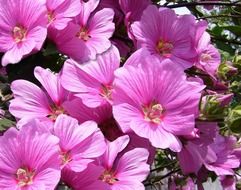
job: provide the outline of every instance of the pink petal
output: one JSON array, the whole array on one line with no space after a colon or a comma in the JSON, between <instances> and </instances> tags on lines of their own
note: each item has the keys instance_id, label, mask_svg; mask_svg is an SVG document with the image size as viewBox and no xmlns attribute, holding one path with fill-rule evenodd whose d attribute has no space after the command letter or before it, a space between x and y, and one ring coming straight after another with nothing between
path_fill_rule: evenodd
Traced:
<instances>
[{"instance_id":1,"label":"pink petal","mask_svg":"<svg viewBox=\"0 0 241 190\"><path fill-rule=\"evenodd\" d=\"M149 155L149 153L146 149L140 148L136 148L132 150L127 152L122 156L118 162L118 164L116 170L117 174L116 176L120 181L125 180L131 180L144 181L148 175L150 170L150 166L146 163L148 159Z\"/></svg>"},{"instance_id":2,"label":"pink petal","mask_svg":"<svg viewBox=\"0 0 241 190\"><path fill-rule=\"evenodd\" d=\"M63 100L65 97L64 90L60 84L59 79L60 78L49 70L45 69L44 69L40 67L36 67L34 70L34 74L35 76L41 84L44 87L48 94L51 98L55 104L59 105Z\"/></svg>"},{"instance_id":3,"label":"pink petal","mask_svg":"<svg viewBox=\"0 0 241 190\"><path fill-rule=\"evenodd\" d=\"M43 117L47 116L50 112L49 109L49 105L47 97L41 89L35 85L27 81L21 80L15 80L11 85L11 90L12 90L15 97L11 102L10 107L9 109L12 114L17 117L20 118L28 116L37 117Z\"/></svg>"},{"instance_id":4,"label":"pink petal","mask_svg":"<svg viewBox=\"0 0 241 190\"><path fill-rule=\"evenodd\" d=\"M129 142L129 136L125 135L118 138L114 141L112 142L108 142L108 146L105 153L104 154L101 159L102 160L105 167L108 168L112 168L112 167L117 156L119 152L120 152L125 149L127 145Z\"/></svg>"}]
</instances>

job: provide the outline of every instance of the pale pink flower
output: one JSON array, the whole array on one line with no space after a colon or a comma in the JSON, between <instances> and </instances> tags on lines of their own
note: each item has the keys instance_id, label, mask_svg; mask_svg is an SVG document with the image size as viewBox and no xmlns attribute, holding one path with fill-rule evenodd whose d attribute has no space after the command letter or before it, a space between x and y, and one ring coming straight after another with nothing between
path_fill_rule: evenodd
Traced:
<instances>
[{"instance_id":1,"label":"pale pink flower","mask_svg":"<svg viewBox=\"0 0 241 190\"><path fill-rule=\"evenodd\" d=\"M68 169L63 169L62 172L62 177L61 177L64 183L69 187L75 190L110 190L110 189L109 185L100 180L100 177L104 170L104 168L103 167L92 164L89 164L85 170L81 172L74 172Z\"/></svg>"},{"instance_id":2,"label":"pale pink flower","mask_svg":"<svg viewBox=\"0 0 241 190\"><path fill-rule=\"evenodd\" d=\"M62 104L67 101L69 97L69 93L64 90L60 83L59 76L58 74L55 74L48 70L40 67L36 67L34 71L35 76L42 85L44 89L39 88L38 86L28 81L24 80L17 80L11 83L11 87L12 93L13 91L14 99L10 103L9 111L17 118L23 120L28 120L34 118L38 118L44 120L54 121L58 115L65 112L64 108L63 108Z\"/></svg>"},{"instance_id":3,"label":"pale pink flower","mask_svg":"<svg viewBox=\"0 0 241 190\"><path fill-rule=\"evenodd\" d=\"M148 164L146 163L148 158L148 150L141 148L136 148L123 154L121 157L117 157L120 152L124 150L127 145L129 141L129 136L122 136L112 142L108 142L107 150L102 157L98 159L99 164L105 168L104 172L101 174L100 179L111 186L111 190L127 190L132 189L145 190L144 186L141 182L145 180L148 175L150 170Z\"/></svg>"},{"instance_id":4,"label":"pale pink flower","mask_svg":"<svg viewBox=\"0 0 241 190\"><path fill-rule=\"evenodd\" d=\"M107 103L112 103L112 91L113 87L112 85L114 78L114 71L119 68L120 62L120 56L118 50L113 45L108 51L102 54L97 56L96 60L90 61L80 65L76 63L72 60L68 60L65 62L61 77L61 82L64 88L71 92L76 96L82 99L84 104L89 107L97 107Z\"/></svg>"},{"instance_id":5,"label":"pale pink flower","mask_svg":"<svg viewBox=\"0 0 241 190\"><path fill-rule=\"evenodd\" d=\"M54 36L51 34L52 38L55 42L59 51L67 55L71 58L77 61L86 61L90 59L95 59L96 55L104 52L110 48L111 44L109 39L112 35L114 31L115 27L113 21L114 13L112 9L106 8L99 11L93 14L91 14L98 4L98 2L92 0L87 2L82 2L81 11L79 15L73 20L75 21L70 22L66 28L60 31L56 32Z\"/></svg>"},{"instance_id":6,"label":"pale pink flower","mask_svg":"<svg viewBox=\"0 0 241 190\"><path fill-rule=\"evenodd\" d=\"M52 133L59 138L60 142L59 143L61 154L62 163L62 167L72 170L76 172L80 172L87 168L88 164L94 161L94 159L102 155L105 151L106 145L103 134L101 132L98 128L96 123L92 121L88 121L79 125L77 120L68 116L64 115L58 116L54 125Z\"/></svg>"},{"instance_id":7,"label":"pale pink flower","mask_svg":"<svg viewBox=\"0 0 241 190\"><path fill-rule=\"evenodd\" d=\"M137 41L137 48L146 48L151 54L155 56L161 60L167 59L171 59L173 62L173 64L181 65L183 69L188 68L192 66L197 55L194 45L193 41L195 32L195 18L191 15L184 15L178 17L172 9L162 8L158 9L155 5L149 5L144 11L140 21L133 23L131 27L131 31Z\"/></svg>"},{"instance_id":8,"label":"pale pink flower","mask_svg":"<svg viewBox=\"0 0 241 190\"><path fill-rule=\"evenodd\" d=\"M58 30L61 30L65 28L69 22L73 20L73 18L79 14L81 10L81 5L80 0L47 0L46 4L48 12L47 14L48 18L48 27L54 28Z\"/></svg>"},{"instance_id":9,"label":"pale pink flower","mask_svg":"<svg viewBox=\"0 0 241 190\"><path fill-rule=\"evenodd\" d=\"M0 139L1 146L0 147L0 189L9 190L41 190L54 190L58 183L60 179L60 164L59 153L58 138L48 133L42 133L36 130L32 127L24 127L18 131L14 128L10 128Z\"/></svg>"},{"instance_id":10,"label":"pale pink flower","mask_svg":"<svg viewBox=\"0 0 241 190\"><path fill-rule=\"evenodd\" d=\"M138 65L135 63L127 65L115 71L116 78L114 82L113 103L113 114L124 133L132 131L141 137L149 139L153 146L159 148L169 148L174 151L181 151L182 145L177 136L178 135L188 135L194 130L195 118L198 112L198 106L201 94L200 92L203 87L197 87L201 85L193 85L194 82L187 81L186 77L182 70L171 62L166 60L161 63L152 61L149 63L142 63ZM142 62L148 61L148 58L143 57ZM134 58L132 61L136 61Z\"/></svg>"},{"instance_id":11,"label":"pale pink flower","mask_svg":"<svg viewBox=\"0 0 241 190\"><path fill-rule=\"evenodd\" d=\"M46 10L45 6L44 1L22 0L14 1L16 0L8 0L6 1L0 1L0 51L5 53L2 59L2 65L5 66L9 64L9 63L14 64L20 62L22 58L33 52L40 50L46 38L47 34L47 23Z\"/></svg>"}]
</instances>

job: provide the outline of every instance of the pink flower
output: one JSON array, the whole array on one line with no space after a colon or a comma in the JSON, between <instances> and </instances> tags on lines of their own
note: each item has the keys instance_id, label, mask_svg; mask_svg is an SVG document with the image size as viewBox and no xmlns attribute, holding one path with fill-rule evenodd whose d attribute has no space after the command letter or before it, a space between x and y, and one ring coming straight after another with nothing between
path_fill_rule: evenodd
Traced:
<instances>
[{"instance_id":1,"label":"pink flower","mask_svg":"<svg viewBox=\"0 0 241 190\"><path fill-rule=\"evenodd\" d=\"M114 20L116 25L121 25L124 17L123 13L120 7L119 0L101 0L96 10L94 11L102 10L104 8L110 8L114 11L115 15L115 16Z\"/></svg>"},{"instance_id":2,"label":"pink flower","mask_svg":"<svg viewBox=\"0 0 241 190\"><path fill-rule=\"evenodd\" d=\"M115 89L113 93L113 114L120 126L123 132L133 131L141 137L149 139L153 146L159 148L169 148L174 151L181 151L182 145L177 136L178 135L188 135L193 131L195 122L195 117L198 112L198 106L201 93L200 92L201 88L191 82L187 81L185 76L182 70L169 61L164 61L161 63L152 61L150 63L141 63L138 65L135 63L124 66L116 71L116 79L114 83ZM143 57L142 62L148 61L148 58ZM134 58L132 61L136 61Z\"/></svg>"},{"instance_id":3,"label":"pink flower","mask_svg":"<svg viewBox=\"0 0 241 190\"><path fill-rule=\"evenodd\" d=\"M162 8L159 9L155 6L149 5L144 11L140 21L133 23L131 27L132 33L136 39L138 48L145 48L153 55L157 57L162 60L165 59L170 59L176 64L181 65L185 69L191 67L193 64L193 62L197 55L195 50L193 41L194 37L195 29L195 18L190 15L186 15L178 17L173 10Z\"/></svg>"},{"instance_id":4,"label":"pink flower","mask_svg":"<svg viewBox=\"0 0 241 190\"><path fill-rule=\"evenodd\" d=\"M234 173L233 169L238 168L240 165L240 160L235 153L236 138L232 136L226 137L224 137L220 135L218 135L215 139L215 140L210 146L211 149L216 156L218 158L214 161L209 159L209 157L206 158L204 163L206 168L210 171L214 171L217 175L233 175Z\"/></svg>"},{"instance_id":5,"label":"pink flower","mask_svg":"<svg viewBox=\"0 0 241 190\"><path fill-rule=\"evenodd\" d=\"M120 6L122 10L125 14L126 23L132 22L140 20L144 10L151 4L150 0L120 0Z\"/></svg>"},{"instance_id":6,"label":"pink flower","mask_svg":"<svg viewBox=\"0 0 241 190\"><path fill-rule=\"evenodd\" d=\"M73 117L77 119L81 123L85 122L86 121L91 120L95 121L107 140L112 141L113 141L119 137L124 135L120 128L118 124L113 117L112 112L112 108L110 104L105 104L96 108L90 108L84 105L80 99L76 98L77 99L72 100L70 104L64 106L68 113ZM151 145L148 139L142 138L138 136L134 133L127 133L130 137L130 141L128 145L125 150L126 151L131 150L135 148L145 148L149 151L150 155L149 156L148 162L150 165L153 161L155 156L155 148L151 146Z\"/></svg>"},{"instance_id":7,"label":"pink flower","mask_svg":"<svg viewBox=\"0 0 241 190\"><path fill-rule=\"evenodd\" d=\"M149 173L149 165L146 163L148 158L148 150L141 148L137 148L127 152L120 157L117 157L120 152L127 146L129 140L128 136L123 136L110 143L109 141L107 149L103 156L99 160L99 164L105 168L104 172L101 174L100 179L111 186L111 190L119 190L117 189L126 190L133 189L144 190L144 186L141 182L145 180Z\"/></svg>"},{"instance_id":8,"label":"pink flower","mask_svg":"<svg viewBox=\"0 0 241 190\"><path fill-rule=\"evenodd\" d=\"M17 1L11 0L6 1L1 1L0 4L0 52L5 52L5 53L2 59L2 65L5 66L10 63L14 64L20 62L23 57L33 52L40 50L46 38L47 34L47 24L46 11L44 1L21 0Z\"/></svg>"},{"instance_id":9,"label":"pink flower","mask_svg":"<svg viewBox=\"0 0 241 190\"><path fill-rule=\"evenodd\" d=\"M213 154L213 153L209 146L213 142L215 137L216 137L218 131L217 124L215 123L210 123L205 122L201 123L197 123L197 128L193 131L192 135L182 137L183 145L184 143L183 148L177 155L182 171L185 174L193 173L197 174L200 169L204 163L206 157L209 157L209 159L214 161L217 159L215 154Z\"/></svg>"},{"instance_id":10,"label":"pink flower","mask_svg":"<svg viewBox=\"0 0 241 190\"><path fill-rule=\"evenodd\" d=\"M60 84L59 75L56 75L50 71L37 66L34 71L34 75L43 86L44 90L40 89L37 85L25 80L18 80L14 81L11 85L11 89L13 93L14 97L10 104L9 110L13 115L19 119L26 120L24 121L34 118L38 118L44 120L54 121L60 113L65 113L65 111L62 104L68 100L69 93L64 90Z\"/></svg>"},{"instance_id":11,"label":"pink flower","mask_svg":"<svg viewBox=\"0 0 241 190\"><path fill-rule=\"evenodd\" d=\"M134 39L134 37L132 33L130 28L131 24L135 21L139 21L140 20L144 10L151 4L150 0L120 0L120 6L125 15L125 26L126 24L128 34L131 39Z\"/></svg>"},{"instance_id":12,"label":"pink flower","mask_svg":"<svg viewBox=\"0 0 241 190\"><path fill-rule=\"evenodd\" d=\"M96 58L96 54L99 54L104 52L110 48L111 44L109 39L112 35L114 31L115 27L113 22L114 12L110 9L106 8L99 11L93 14L91 14L97 5L96 1L82 2L81 11L79 15L75 18L73 22L70 22L66 28L62 30L55 34L54 40L59 50L73 59L80 62L85 61Z\"/></svg>"},{"instance_id":13,"label":"pink flower","mask_svg":"<svg viewBox=\"0 0 241 190\"><path fill-rule=\"evenodd\" d=\"M113 46L108 51L100 55L98 55L95 61L90 61L84 64L79 65L72 60L68 60L65 62L61 77L62 86L71 92L72 92L78 97L82 99L83 103L87 106L92 108L100 106L107 103L107 102L112 103L112 90L113 86L112 85L114 78L114 71L119 68L120 62L120 56L118 50Z\"/></svg>"},{"instance_id":14,"label":"pink flower","mask_svg":"<svg viewBox=\"0 0 241 190\"><path fill-rule=\"evenodd\" d=\"M63 29L67 26L69 22L73 20L73 18L79 14L81 10L81 7L80 0L54 0L56 1L51 0L47 0L46 4L48 12L47 14L49 27L54 28L58 30L62 30Z\"/></svg>"},{"instance_id":15,"label":"pink flower","mask_svg":"<svg viewBox=\"0 0 241 190\"><path fill-rule=\"evenodd\" d=\"M59 152L58 139L54 136L47 133L42 133L36 130L32 127L23 127L19 132L14 128L10 128L0 139L1 144L0 149L0 189L9 189L24 190L29 189L54 190L60 179L60 167Z\"/></svg>"},{"instance_id":16,"label":"pink flower","mask_svg":"<svg viewBox=\"0 0 241 190\"><path fill-rule=\"evenodd\" d=\"M230 175L226 176L221 176L219 177L221 184L223 188L223 190L236 190L236 180L235 176L231 176Z\"/></svg>"},{"instance_id":17,"label":"pink flower","mask_svg":"<svg viewBox=\"0 0 241 190\"><path fill-rule=\"evenodd\" d=\"M110 190L110 186L99 179L104 170L104 168L100 166L97 166L93 164L89 164L86 170L77 173L67 169L63 169L62 172L62 179L67 186L75 190L99 190Z\"/></svg>"},{"instance_id":18,"label":"pink flower","mask_svg":"<svg viewBox=\"0 0 241 190\"><path fill-rule=\"evenodd\" d=\"M196 25L197 30L195 39L196 47L198 55L198 59L195 64L195 66L207 73L214 78L215 78L216 74L216 72L221 62L221 58L220 54L216 48L212 45L210 40L210 36L205 30L207 26L207 23L205 22L201 22L197 24Z\"/></svg>"},{"instance_id":19,"label":"pink flower","mask_svg":"<svg viewBox=\"0 0 241 190\"><path fill-rule=\"evenodd\" d=\"M85 122L78 126L78 121L75 119L65 115L58 116L54 125L53 131L52 133L60 139L59 146L60 144L62 163L62 167L72 170L76 172L80 172L87 168L88 164L94 161L94 158L101 156L105 152L106 144L104 140L104 136L98 128L96 123L92 121Z\"/></svg>"}]
</instances>

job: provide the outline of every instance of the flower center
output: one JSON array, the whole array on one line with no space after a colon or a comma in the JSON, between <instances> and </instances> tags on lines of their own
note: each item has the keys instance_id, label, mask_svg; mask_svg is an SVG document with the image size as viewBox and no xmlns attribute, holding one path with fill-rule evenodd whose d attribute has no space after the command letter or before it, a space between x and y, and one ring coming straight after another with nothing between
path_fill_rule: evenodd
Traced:
<instances>
[{"instance_id":1,"label":"flower center","mask_svg":"<svg viewBox=\"0 0 241 190\"><path fill-rule=\"evenodd\" d=\"M147 121L150 121L154 123L158 124L162 121L163 117L163 114L164 110L162 106L158 103L152 102L151 104L147 106L143 106L144 119Z\"/></svg>"},{"instance_id":2,"label":"flower center","mask_svg":"<svg viewBox=\"0 0 241 190\"><path fill-rule=\"evenodd\" d=\"M159 54L166 57L170 57L171 56L171 52L173 48L173 45L171 43L167 42L166 42L163 40L159 40L158 44L157 42L157 47L156 47Z\"/></svg>"},{"instance_id":3,"label":"flower center","mask_svg":"<svg viewBox=\"0 0 241 190\"><path fill-rule=\"evenodd\" d=\"M70 151L61 151L60 155L61 153L61 159L62 163L61 163L63 166L67 164L72 161L72 160L71 156Z\"/></svg>"},{"instance_id":4,"label":"flower center","mask_svg":"<svg viewBox=\"0 0 241 190\"><path fill-rule=\"evenodd\" d=\"M23 26L16 26L14 27L12 33L13 31L13 38L17 43L23 41L25 39L27 31Z\"/></svg>"},{"instance_id":5,"label":"flower center","mask_svg":"<svg viewBox=\"0 0 241 190\"><path fill-rule=\"evenodd\" d=\"M55 20L55 15L53 11L48 11L47 15L48 21L48 23L50 23Z\"/></svg>"},{"instance_id":6,"label":"flower center","mask_svg":"<svg viewBox=\"0 0 241 190\"><path fill-rule=\"evenodd\" d=\"M84 27L82 27L78 33L76 35L78 38L83 40L84 41L88 41L91 37L89 34L88 30Z\"/></svg>"},{"instance_id":7,"label":"flower center","mask_svg":"<svg viewBox=\"0 0 241 190\"><path fill-rule=\"evenodd\" d=\"M32 184L33 182L33 178L35 173L29 169L24 167L23 168L19 168L16 173L16 177L18 184L20 187Z\"/></svg>"},{"instance_id":8,"label":"flower center","mask_svg":"<svg viewBox=\"0 0 241 190\"><path fill-rule=\"evenodd\" d=\"M102 84L101 86L100 93L101 96L109 100L113 99L112 98L111 96L112 94L112 89L113 89L111 85L106 85Z\"/></svg>"},{"instance_id":9,"label":"flower center","mask_svg":"<svg viewBox=\"0 0 241 190\"><path fill-rule=\"evenodd\" d=\"M200 58L202 62L207 62L211 60L212 59L211 55L204 53L200 56L202 57Z\"/></svg>"},{"instance_id":10,"label":"flower center","mask_svg":"<svg viewBox=\"0 0 241 190\"><path fill-rule=\"evenodd\" d=\"M105 170L102 174L99 179L106 183L110 185L112 185L119 180L117 178L116 179L113 172L111 171Z\"/></svg>"},{"instance_id":11,"label":"flower center","mask_svg":"<svg viewBox=\"0 0 241 190\"><path fill-rule=\"evenodd\" d=\"M51 112L48 117L49 118L54 121L56 120L58 116L62 114L66 114L66 112L62 106L52 105L51 108Z\"/></svg>"}]
</instances>

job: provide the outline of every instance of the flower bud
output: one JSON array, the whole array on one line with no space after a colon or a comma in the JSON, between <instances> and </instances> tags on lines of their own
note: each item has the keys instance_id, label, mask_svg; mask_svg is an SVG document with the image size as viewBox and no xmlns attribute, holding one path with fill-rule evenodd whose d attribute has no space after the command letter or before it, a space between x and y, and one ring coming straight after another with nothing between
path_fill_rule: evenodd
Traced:
<instances>
[{"instance_id":1,"label":"flower bud","mask_svg":"<svg viewBox=\"0 0 241 190\"><path fill-rule=\"evenodd\" d=\"M239 105L234 108L235 109L230 110L228 116L226 120L227 120L227 124L232 131L236 133L240 133L241 131L241 106Z\"/></svg>"},{"instance_id":2,"label":"flower bud","mask_svg":"<svg viewBox=\"0 0 241 190\"><path fill-rule=\"evenodd\" d=\"M240 69L241 69L241 55L236 55L233 59L234 66Z\"/></svg>"},{"instance_id":3,"label":"flower bud","mask_svg":"<svg viewBox=\"0 0 241 190\"><path fill-rule=\"evenodd\" d=\"M201 109L201 117L207 118L210 119L217 119L222 118L225 114L226 106L231 102L233 95L234 94L225 94L227 95L221 94L215 94L217 93L213 94L207 95L202 98Z\"/></svg>"},{"instance_id":4,"label":"flower bud","mask_svg":"<svg viewBox=\"0 0 241 190\"><path fill-rule=\"evenodd\" d=\"M227 62L220 64L219 68L218 69L218 76L223 79L226 80L231 79L229 78L236 74L238 73L238 69L234 67L232 62L228 61Z\"/></svg>"}]
</instances>

